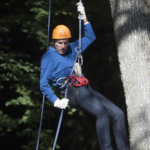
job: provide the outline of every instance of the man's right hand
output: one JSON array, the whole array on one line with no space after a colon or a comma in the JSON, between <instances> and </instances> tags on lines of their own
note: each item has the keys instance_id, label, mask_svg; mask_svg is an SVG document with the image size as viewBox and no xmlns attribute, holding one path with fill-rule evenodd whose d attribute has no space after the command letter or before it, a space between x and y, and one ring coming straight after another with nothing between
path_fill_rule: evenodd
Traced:
<instances>
[{"instance_id":1,"label":"man's right hand","mask_svg":"<svg viewBox=\"0 0 150 150\"><path fill-rule=\"evenodd\" d=\"M59 97L54 103L54 107L56 107L62 109L66 109L67 105L68 107L69 99L65 98L64 98L60 100L59 101Z\"/></svg>"},{"instance_id":2,"label":"man's right hand","mask_svg":"<svg viewBox=\"0 0 150 150\"><path fill-rule=\"evenodd\" d=\"M77 10L81 15L81 20L85 21L84 20L88 17L86 17L85 9L82 2L79 2L75 5L77 5ZM79 18L79 17L78 16L78 18Z\"/></svg>"}]
</instances>

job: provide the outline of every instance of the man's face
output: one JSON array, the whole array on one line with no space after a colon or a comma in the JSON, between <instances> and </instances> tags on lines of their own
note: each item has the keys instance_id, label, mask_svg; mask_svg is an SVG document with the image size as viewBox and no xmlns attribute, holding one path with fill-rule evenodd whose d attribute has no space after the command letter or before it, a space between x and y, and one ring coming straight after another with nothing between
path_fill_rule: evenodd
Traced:
<instances>
[{"instance_id":1,"label":"man's face","mask_svg":"<svg viewBox=\"0 0 150 150\"><path fill-rule=\"evenodd\" d=\"M53 39L53 44L55 49L60 53L58 54L62 54L61 55L66 53L68 47L69 41L69 39L55 39L54 41Z\"/></svg>"}]
</instances>

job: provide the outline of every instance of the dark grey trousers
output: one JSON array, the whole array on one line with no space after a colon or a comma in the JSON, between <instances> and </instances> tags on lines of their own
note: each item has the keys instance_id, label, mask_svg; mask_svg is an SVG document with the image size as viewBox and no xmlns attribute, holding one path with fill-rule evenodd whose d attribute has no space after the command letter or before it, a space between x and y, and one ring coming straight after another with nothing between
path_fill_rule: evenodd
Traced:
<instances>
[{"instance_id":1,"label":"dark grey trousers","mask_svg":"<svg viewBox=\"0 0 150 150\"><path fill-rule=\"evenodd\" d=\"M117 147L117 150L130 150L128 138L125 125L124 114L122 110L106 98L102 95L94 90L89 86L84 86L79 88L78 94L77 101L75 100L75 96L74 96L76 88L73 86L71 86L68 90L67 98L70 100L69 103L70 106L74 108L78 108L84 110L89 113L96 117L96 128L98 139L100 150L113 150L112 146L111 145L110 130L109 123L109 119L110 117L111 121Z\"/></svg>"}]
</instances>

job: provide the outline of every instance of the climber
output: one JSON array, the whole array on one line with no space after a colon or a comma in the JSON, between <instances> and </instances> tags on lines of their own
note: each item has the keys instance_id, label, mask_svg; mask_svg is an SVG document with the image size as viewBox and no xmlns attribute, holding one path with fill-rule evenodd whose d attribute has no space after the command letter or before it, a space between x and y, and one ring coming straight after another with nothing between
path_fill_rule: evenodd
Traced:
<instances>
[{"instance_id":1,"label":"climber","mask_svg":"<svg viewBox=\"0 0 150 150\"><path fill-rule=\"evenodd\" d=\"M71 36L70 30L65 25L59 25L54 28L52 35L53 46L50 46L48 51L44 54L41 60L40 88L43 94L53 103L54 103L54 107L60 108L61 109L65 109L68 105L73 108L78 108L84 110L89 113L95 116L96 120L96 128L98 139L100 150L113 150L111 143L109 124L109 118L110 118L112 125L116 143L118 150L130 150L129 146L128 137L126 132L124 116L122 110L102 95L91 88L88 84L88 82L84 85L79 86L78 88L73 84L74 80L73 79L71 83L68 79L69 76L74 64L76 56L76 52L75 50L79 45L79 40L69 44L69 39ZM83 21L84 31L84 36L81 43L82 45L82 52L86 50L88 46L92 44L92 43L96 38L90 23L87 19L84 7L82 1L77 4L77 10L81 15L81 20ZM62 92L66 90L67 85L68 83L68 91L67 98L59 99L53 91L50 85L51 82L58 90ZM76 75L76 70L74 70L74 71ZM59 82L61 78L62 82Z\"/></svg>"}]
</instances>

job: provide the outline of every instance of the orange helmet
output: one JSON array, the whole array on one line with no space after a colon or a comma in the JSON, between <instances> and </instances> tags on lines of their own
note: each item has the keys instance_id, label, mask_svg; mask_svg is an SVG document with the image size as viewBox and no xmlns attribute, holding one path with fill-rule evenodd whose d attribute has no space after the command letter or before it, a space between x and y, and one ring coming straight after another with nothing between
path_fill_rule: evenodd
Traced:
<instances>
[{"instance_id":1,"label":"orange helmet","mask_svg":"<svg viewBox=\"0 0 150 150\"><path fill-rule=\"evenodd\" d=\"M52 39L64 39L71 38L71 34L69 28L64 25L59 25L55 27L52 34Z\"/></svg>"}]
</instances>

